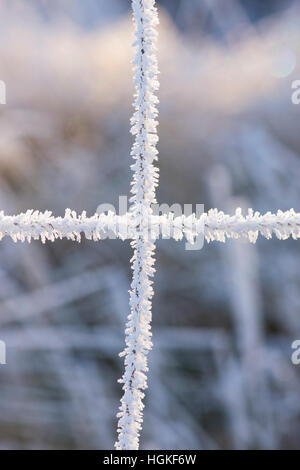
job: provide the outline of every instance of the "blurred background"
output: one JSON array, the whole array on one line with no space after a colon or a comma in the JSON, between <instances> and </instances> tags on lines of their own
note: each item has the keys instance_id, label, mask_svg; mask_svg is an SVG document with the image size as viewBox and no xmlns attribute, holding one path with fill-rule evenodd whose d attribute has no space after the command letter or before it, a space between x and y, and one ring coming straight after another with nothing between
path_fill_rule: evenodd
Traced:
<instances>
[{"instance_id":1,"label":"blurred background","mask_svg":"<svg viewBox=\"0 0 300 470\"><path fill-rule=\"evenodd\" d=\"M255 246L238 242L204 244L202 251L185 251L183 242L158 241L153 314L153 340L142 444L142 449L300 449L300 367L291 363L291 343L300 337L300 241L259 240ZM214 206L231 213L236 206L258 210L300 210L299 107L291 102L293 80L300 79L300 4L291 0L160 0L159 54L160 70L160 183L158 201L168 203L204 203L206 211ZM0 0L0 77L7 85L7 105L0 105L0 206L8 215L32 208L63 215L65 207L93 214L100 203L118 204L118 195L128 194L131 177L129 119L132 113L132 29L129 0ZM131 249L129 243L115 240L96 243L84 240L80 245L65 240L49 243L16 244L5 238L0 245L0 339L7 343L7 365L0 366L0 449L109 449L113 447L121 389L117 382L123 371L123 361L117 356L124 346L124 326L127 315Z\"/></svg>"}]
</instances>

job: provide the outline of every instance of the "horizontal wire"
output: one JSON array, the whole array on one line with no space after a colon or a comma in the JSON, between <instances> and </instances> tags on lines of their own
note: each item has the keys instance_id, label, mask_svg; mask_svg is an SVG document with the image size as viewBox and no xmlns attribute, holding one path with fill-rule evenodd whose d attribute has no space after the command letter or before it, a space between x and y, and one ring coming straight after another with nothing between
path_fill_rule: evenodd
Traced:
<instances>
[{"instance_id":1,"label":"horizontal wire","mask_svg":"<svg viewBox=\"0 0 300 470\"><path fill-rule=\"evenodd\" d=\"M228 215L214 208L197 218L195 214L187 216L182 215L177 217L171 212L167 214L147 216L139 220L130 212L120 216L111 212L98 214L88 217L85 212L79 214L67 208L64 217L55 217L50 211L42 212L30 210L24 213L10 216L0 212L0 240L6 236L10 237L15 241L28 242L40 239L44 244L46 240L53 241L64 238L80 242L83 235L87 239L97 241L109 238L134 239L141 235L154 241L159 238L180 240L185 239L192 244L198 236L203 236L207 242L216 241L225 242L227 238L237 239L241 238L255 243L259 235L269 239L274 235L279 239L284 240L290 237L294 239L300 238L300 214L291 209L285 212L280 211L273 213L268 212L263 215L250 209L244 216L240 208L232 215Z\"/></svg>"}]
</instances>

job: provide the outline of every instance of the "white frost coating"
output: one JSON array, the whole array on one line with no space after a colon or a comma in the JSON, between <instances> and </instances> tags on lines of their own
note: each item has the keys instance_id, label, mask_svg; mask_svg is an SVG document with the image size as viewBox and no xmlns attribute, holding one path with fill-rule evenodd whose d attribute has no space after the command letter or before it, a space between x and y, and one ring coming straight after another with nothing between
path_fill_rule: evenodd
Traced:
<instances>
[{"instance_id":1,"label":"white frost coating","mask_svg":"<svg viewBox=\"0 0 300 470\"><path fill-rule=\"evenodd\" d=\"M242 210L237 208L234 215L225 214L217 209L212 209L201 215L199 219L193 214L187 217L183 216L173 218L171 213L158 217L152 216L151 233L155 234L155 238L170 232L170 237L179 240L184 237L191 243L195 242L195 237L202 234L207 242L216 241L225 242L227 238L240 239L245 239L253 243L255 243L259 235L269 239L274 235L280 240L284 240L290 237L294 239L300 238L300 214L291 209L285 212L278 210L276 214L269 212L262 215L258 212L250 208L245 216L242 214Z\"/></svg>"},{"instance_id":2,"label":"white frost coating","mask_svg":"<svg viewBox=\"0 0 300 470\"><path fill-rule=\"evenodd\" d=\"M85 212L79 215L67 208L64 217L54 217L50 211L42 212L30 210L17 215L9 216L0 211L0 240L5 236L11 237L15 242L20 241L22 242L41 239L42 242L65 238L80 242L82 234L88 239L98 241L109 237L110 233L123 240L132 238L136 242L140 230L145 239L149 234L149 240L154 241L161 236L178 240L185 239L192 243L197 235L202 234L204 229L204 236L207 242L214 241L225 242L227 238L242 238L255 243L259 235L268 239L275 235L279 240L284 240L290 237L294 239L300 238L300 214L291 209L285 212L279 211L275 214L268 212L263 215L249 208L246 216L242 215L241 209L237 209L234 215L228 215L216 209L212 209L197 219L195 215L175 217L172 213L160 216L150 215L142 228L131 212L118 216L113 213L103 214L96 214L88 218Z\"/></svg>"},{"instance_id":3,"label":"white frost coating","mask_svg":"<svg viewBox=\"0 0 300 470\"><path fill-rule=\"evenodd\" d=\"M249 209L246 216L242 216L242 211L239 207L233 216L227 215L215 209L211 210L206 214L202 215L204 226L204 233L205 239L209 242L215 240L225 242L227 237L236 239L241 238L245 239L255 244L259 234L268 239L272 238L273 233L279 240L285 240L291 236L294 240L300 238L300 214L291 209L285 212L278 210L276 214L268 212L262 215L258 212L254 212L253 209Z\"/></svg>"},{"instance_id":4,"label":"white frost coating","mask_svg":"<svg viewBox=\"0 0 300 470\"><path fill-rule=\"evenodd\" d=\"M123 216L116 217L113 212L106 214L96 214L88 218L85 211L78 215L73 211L66 209L64 217L54 217L50 211L43 212L28 210L27 212L11 216L6 215L0 211L0 240L5 236L10 236L15 241L30 242L32 238L35 240L40 239L44 244L46 240L53 241L60 239L65 238L80 242L82 233L88 239L96 241L106 238L110 232L114 233L118 238L125 239L131 236L130 228L132 225L130 214Z\"/></svg>"},{"instance_id":5,"label":"white frost coating","mask_svg":"<svg viewBox=\"0 0 300 470\"><path fill-rule=\"evenodd\" d=\"M147 387L147 355L152 346L151 335L151 299L153 295L153 291L151 278L154 273L154 244L149 238L147 232L144 228L152 214L151 204L156 202L155 194L158 178L158 169L152 164L158 153L156 147L158 139L156 132L157 124L156 118L158 113L156 107L158 100L155 93L159 86L157 78L158 70L155 43L157 36L156 26L159 22L154 0L132 0L133 16L135 27L135 40L136 54L133 62L134 66L134 81L136 92L134 104L135 111L131 121L132 126L131 131L135 138L131 154L135 162L131 167L133 171L131 206L130 210L136 222L137 232L131 244L134 249L132 264L133 275L130 294L130 313L128 317L126 332L126 347L121 355L125 357L125 371L120 381L124 392L121 402L118 426L118 440L115 445L117 450L137 450L139 446L139 439L143 418L143 405L144 391Z\"/></svg>"}]
</instances>

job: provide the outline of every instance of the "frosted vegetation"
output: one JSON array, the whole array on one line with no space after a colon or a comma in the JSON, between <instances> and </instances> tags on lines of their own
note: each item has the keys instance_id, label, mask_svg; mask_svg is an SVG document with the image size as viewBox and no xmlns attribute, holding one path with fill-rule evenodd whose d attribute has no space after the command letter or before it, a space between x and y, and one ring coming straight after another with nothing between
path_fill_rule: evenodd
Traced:
<instances>
[{"instance_id":1,"label":"frosted vegetation","mask_svg":"<svg viewBox=\"0 0 300 470\"><path fill-rule=\"evenodd\" d=\"M256 247L234 241L219 250L215 244L189 256L180 244L164 241L158 244L159 266L155 287L157 300L154 335L156 346L151 355L151 391L148 395L143 447L169 448L268 447L296 447L299 433L299 371L291 365L289 345L299 332L299 266L297 242L261 241ZM113 216L78 216L69 210L63 219L44 211L50 207L62 215L66 206L93 214L99 201L113 201L118 194L127 193L130 140L127 135L131 88L128 62L131 26L127 18L105 30L91 34L58 25L45 28L28 16L28 31L13 17L1 25L8 39L0 45L6 83L10 83L10 104L1 112L1 204L6 214L24 212L21 216L0 215L0 233L16 240L68 238L78 240L81 234L98 241L106 230L131 223L128 215L121 222ZM299 236L299 215L288 208L299 205L298 123L290 118L298 112L290 103L289 86L273 78L269 51L281 47L285 32L292 30L291 47L300 43L294 12L261 25L265 41L252 30L237 46L229 44L227 50L205 39L198 47L181 40L167 18L162 15L160 61L162 71L160 145L161 186L159 199L181 202L198 202L234 214L234 207L255 207L261 211L282 209L277 215L239 212L230 216L213 210L203 215L205 239L247 238L254 242L258 236L284 238ZM3 448L110 447L115 438L114 414L120 393L114 382L122 367L117 355L123 343L124 307L128 301L129 274L127 268L129 252L115 240L94 244L85 240L80 248L64 240L51 244L14 245L5 238L1 244L1 336L10 346L11 368L1 368L0 441ZM137 447L141 406L133 423L126 418L129 377L124 374L125 395L121 412L119 446L127 446L122 429L128 424ZM182 219L174 222L179 237L197 232L197 227ZM136 253L146 266L152 258L153 244L138 247ZM130 302L134 310L135 286L133 282ZM228 74L220 84L219 79L225 66ZM27 207L34 207L42 212L26 213ZM139 210L138 199L133 199L133 210ZM255 58L245 64L245 55ZM148 202L154 199L151 187ZM138 389L144 389L144 377ZM144 330L148 334L147 317Z\"/></svg>"}]
</instances>

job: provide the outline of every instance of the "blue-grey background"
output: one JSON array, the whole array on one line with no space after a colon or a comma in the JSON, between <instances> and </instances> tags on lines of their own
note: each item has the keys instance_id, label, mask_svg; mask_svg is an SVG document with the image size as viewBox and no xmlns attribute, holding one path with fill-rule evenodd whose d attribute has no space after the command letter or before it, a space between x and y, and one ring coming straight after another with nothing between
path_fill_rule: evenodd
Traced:
<instances>
[{"instance_id":1,"label":"blue-grey background","mask_svg":"<svg viewBox=\"0 0 300 470\"><path fill-rule=\"evenodd\" d=\"M255 246L238 242L206 244L201 251L184 251L184 244L166 240L158 242L153 313L153 351L150 355L150 370L141 447L159 449L300 448L300 366L291 364L291 343L300 337L300 241L259 240ZM292 81L300 78L300 10L298 1L168 0L160 1L159 53L160 71L160 175L159 202L204 203L206 211L213 206L231 213L238 206L262 211L293 208L300 211L300 107L291 103ZM131 65L132 26L129 0L0 0L0 79L7 83L7 105L0 105L0 208L10 214L29 209L50 210L61 216L66 207L93 214L100 203L117 204L119 195L128 194L130 182L130 146L129 121L133 91ZM0 243L0 339L7 343L7 365L0 365L0 447L4 449L69 449L112 448L116 437L116 416L121 390L117 382L124 365L117 353L123 349L125 320L127 315L131 249L129 243L114 240L96 243L83 240L80 245L64 240L44 245L38 242L21 245L5 239Z\"/></svg>"}]
</instances>

